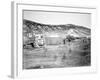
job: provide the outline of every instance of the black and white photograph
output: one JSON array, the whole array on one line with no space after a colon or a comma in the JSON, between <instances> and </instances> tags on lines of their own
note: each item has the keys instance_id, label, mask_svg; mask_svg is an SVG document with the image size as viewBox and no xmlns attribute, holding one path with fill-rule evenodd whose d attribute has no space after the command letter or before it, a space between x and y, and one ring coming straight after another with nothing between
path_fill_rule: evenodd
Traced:
<instances>
[{"instance_id":1,"label":"black and white photograph","mask_svg":"<svg viewBox=\"0 0 100 80\"><path fill-rule=\"evenodd\" d=\"M22 31L23 39L23 69L37 69L56 68L61 68L74 67L78 67L91 66L91 14L89 13L70 12L52 11L34 10L23 10L23 32Z\"/></svg>"}]
</instances>

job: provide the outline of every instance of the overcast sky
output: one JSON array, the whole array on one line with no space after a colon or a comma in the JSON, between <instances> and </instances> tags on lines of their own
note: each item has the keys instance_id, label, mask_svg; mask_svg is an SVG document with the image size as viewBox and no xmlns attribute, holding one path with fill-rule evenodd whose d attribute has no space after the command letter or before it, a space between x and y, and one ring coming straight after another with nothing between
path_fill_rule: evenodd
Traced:
<instances>
[{"instance_id":1,"label":"overcast sky","mask_svg":"<svg viewBox=\"0 0 100 80\"><path fill-rule=\"evenodd\" d=\"M53 12L39 11L24 11L24 17L23 15L24 19L25 19L37 22L45 24L74 24L86 27L90 28L91 26L91 14L90 14L86 13L88 14L84 13L71 13L67 12L69 13L65 12L67 13L59 12Z\"/></svg>"}]
</instances>

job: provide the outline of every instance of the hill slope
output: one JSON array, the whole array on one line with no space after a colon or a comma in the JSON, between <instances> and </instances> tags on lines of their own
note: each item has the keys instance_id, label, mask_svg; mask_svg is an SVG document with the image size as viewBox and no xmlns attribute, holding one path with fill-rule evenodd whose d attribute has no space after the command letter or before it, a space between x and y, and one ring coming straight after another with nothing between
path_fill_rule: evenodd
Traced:
<instances>
[{"instance_id":1,"label":"hill slope","mask_svg":"<svg viewBox=\"0 0 100 80\"><path fill-rule=\"evenodd\" d=\"M76 37L90 37L91 33L91 29L85 27L72 24L63 24L59 25L58 23L58 25L44 24L35 22L28 20L23 19L25 20L23 20L24 28L25 29L30 32L31 32L31 30L35 32L36 31L40 33L45 32L49 32L53 31L60 32L64 32L68 35L70 35ZM26 28L27 26L27 30Z\"/></svg>"}]
</instances>

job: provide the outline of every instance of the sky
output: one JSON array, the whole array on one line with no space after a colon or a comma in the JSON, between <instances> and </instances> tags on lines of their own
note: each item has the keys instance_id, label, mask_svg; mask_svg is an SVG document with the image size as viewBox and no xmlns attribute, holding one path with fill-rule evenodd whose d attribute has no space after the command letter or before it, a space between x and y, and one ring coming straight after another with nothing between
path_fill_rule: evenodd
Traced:
<instances>
[{"instance_id":1,"label":"sky","mask_svg":"<svg viewBox=\"0 0 100 80\"><path fill-rule=\"evenodd\" d=\"M40 23L47 24L51 24L55 25L60 24L73 24L83 26L89 28L91 27L91 14L87 13L79 13L65 12L54 12L48 11L50 12L44 11L38 11L24 10L23 13L23 18L29 20L34 21Z\"/></svg>"}]
</instances>

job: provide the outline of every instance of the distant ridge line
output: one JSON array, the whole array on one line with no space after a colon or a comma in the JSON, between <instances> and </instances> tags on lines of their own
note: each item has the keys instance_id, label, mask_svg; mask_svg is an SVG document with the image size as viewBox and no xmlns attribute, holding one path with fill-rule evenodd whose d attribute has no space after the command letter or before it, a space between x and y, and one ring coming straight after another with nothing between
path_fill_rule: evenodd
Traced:
<instances>
[{"instance_id":1,"label":"distant ridge line","mask_svg":"<svg viewBox=\"0 0 100 80\"><path fill-rule=\"evenodd\" d=\"M89 29L90 31L90 28L88 28L81 26L73 24L60 24L56 25L52 24L46 24L33 21L25 19L23 19L23 23L26 24L26 22L28 22L32 24L35 24L43 26L53 26L53 27L57 26L55 27L59 26L63 27L64 26L68 27L75 28L76 26L80 28Z\"/></svg>"}]
</instances>

